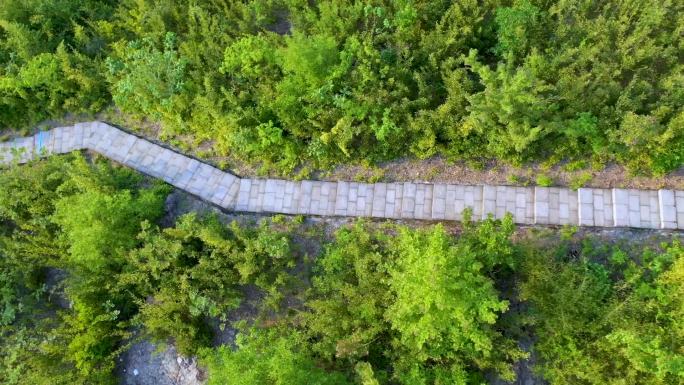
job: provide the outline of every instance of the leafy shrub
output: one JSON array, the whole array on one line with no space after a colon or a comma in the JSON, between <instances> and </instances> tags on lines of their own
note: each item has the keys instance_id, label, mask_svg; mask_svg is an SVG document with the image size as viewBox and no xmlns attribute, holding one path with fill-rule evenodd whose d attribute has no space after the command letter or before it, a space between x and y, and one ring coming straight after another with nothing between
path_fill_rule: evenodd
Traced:
<instances>
[{"instance_id":1,"label":"leafy shrub","mask_svg":"<svg viewBox=\"0 0 684 385\"><path fill-rule=\"evenodd\" d=\"M550 187L554 185L554 182L552 178L544 174L540 174L536 177L535 181L538 186L546 187Z\"/></svg>"},{"instance_id":2,"label":"leafy shrub","mask_svg":"<svg viewBox=\"0 0 684 385\"><path fill-rule=\"evenodd\" d=\"M684 359L682 352L682 298L684 254L680 244L674 243L657 253L646 249L636 260L628 257L624 251L608 247L609 263L604 265L592 261L592 252L587 246L577 260L565 261L566 246L562 246L548 254L536 250L524 265L525 279L520 283L521 298L531 303L530 314L538 341L534 344L540 359L537 369L551 385L570 384L610 384L614 383L635 384L679 384L684 377L681 364Z\"/></svg>"},{"instance_id":3,"label":"leafy shrub","mask_svg":"<svg viewBox=\"0 0 684 385\"><path fill-rule=\"evenodd\" d=\"M413 230L400 226L377 230L361 222L348 229L338 231L336 238L319 260L317 273L313 280L313 298L307 302L310 312L303 315L305 330L314 339L313 350L329 363L348 370L356 369L358 375L366 377L365 381L391 382L390 378L403 384L443 382L478 383L485 371L492 370L504 378L513 378L509 364L524 356L510 339L502 336L494 327L499 315L508 309L508 303L500 298L490 274L497 268L513 268L514 250L508 239L512 230L512 221L508 218L501 224L488 220L480 225L466 225L466 231L455 239L440 226L424 230ZM387 235L386 231L399 232L394 236Z\"/></svg>"},{"instance_id":4,"label":"leafy shrub","mask_svg":"<svg viewBox=\"0 0 684 385\"><path fill-rule=\"evenodd\" d=\"M136 286L141 302L138 319L145 327L146 332L157 341L164 342L171 337L180 352L187 355L194 354L198 348L207 346L211 341L211 333L206 322L207 317L219 318L225 324L228 311L238 306L242 296L238 285L254 284L277 298L279 291L288 281L287 268L293 267L294 255L291 251L289 236L265 222L258 228L242 227L233 222L229 229L214 217L199 220L193 213L180 218L175 227L162 230L152 229L147 226L139 236L143 245L129 254L126 271L120 279L127 284Z\"/></svg>"},{"instance_id":5,"label":"leafy shrub","mask_svg":"<svg viewBox=\"0 0 684 385\"><path fill-rule=\"evenodd\" d=\"M253 385L270 384L274 385L301 384L330 385L335 384L351 384L342 373L329 372L319 367L307 350L307 344L305 338L300 333L275 329L269 330L252 329L238 335L238 348L235 352L229 346L223 346L213 350L204 350L204 362L207 366L209 376L208 385L231 383L239 385Z\"/></svg>"}]
</instances>

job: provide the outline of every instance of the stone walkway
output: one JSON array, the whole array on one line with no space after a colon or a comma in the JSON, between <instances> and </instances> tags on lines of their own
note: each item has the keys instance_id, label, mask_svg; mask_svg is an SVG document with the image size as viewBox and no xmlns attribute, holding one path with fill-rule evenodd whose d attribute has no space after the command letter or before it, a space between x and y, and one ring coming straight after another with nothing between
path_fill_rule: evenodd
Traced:
<instances>
[{"instance_id":1,"label":"stone walkway","mask_svg":"<svg viewBox=\"0 0 684 385\"><path fill-rule=\"evenodd\" d=\"M462 211L470 207L474 218L485 218L490 214L500 219L509 211L517 224L561 225L570 224L586 226L684 229L684 191L666 190L596 189L588 188L572 189L547 187L475 186L444 184L406 183L374 183L303 181L241 178L101 122L89 122L59 128L0 144L0 164L22 163L46 155L89 149L146 174L162 179L172 185L228 210L293 214L435 220L460 220Z\"/></svg>"}]
</instances>

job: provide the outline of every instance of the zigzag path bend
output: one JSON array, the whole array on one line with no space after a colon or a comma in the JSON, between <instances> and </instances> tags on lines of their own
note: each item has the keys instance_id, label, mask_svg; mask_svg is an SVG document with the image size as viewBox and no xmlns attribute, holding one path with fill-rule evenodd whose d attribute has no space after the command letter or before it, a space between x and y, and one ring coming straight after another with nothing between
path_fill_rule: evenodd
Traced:
<instances>
[{"instance_id":1,"label":"zigzag path bend","mask_svg":"<svg viewBox=\"0 0 684 385\"><path fill-rule=\"evenodd\" d=\"M163 180L172 185L228 210L246 212L430 220L461 220L463 210L470 207L474 218L501 217L510 212L517 224L600 226L684 230L684 191L667 189L655 190L581 188L577 190L552 187L525 187L413 183L376 183L372 184L351 182L297 181L241 178L212 166L101 122L85 122L66 127L60 127L0 144L0 165L23 163L45 156L87 149L146 174Z\"/></svg>"}]
</instances>

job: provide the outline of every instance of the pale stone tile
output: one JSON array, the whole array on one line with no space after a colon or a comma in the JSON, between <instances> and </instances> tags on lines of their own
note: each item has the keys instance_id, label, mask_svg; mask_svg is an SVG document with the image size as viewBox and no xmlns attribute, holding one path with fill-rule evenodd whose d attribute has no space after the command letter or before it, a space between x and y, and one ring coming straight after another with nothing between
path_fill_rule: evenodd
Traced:
<instances>
[{"instance_id":1,"label":"pale stone tile","mask_svg":"<svg viewBox=\"0 0 684 385\"><path fill-rule=\"evenodd\" d=\"M472 219L475 220L483 217L483 186L464 186L464 204L466 209L471 209L472 213ZM462 211L460 214L462 215Z\"/></svg>"},{"instance_id":2,"label":"pale stone tile","mask_svg":"<svg viewBox=\"0 0 684 385\"><path fill-rule=\"evenodd\" d=\"M238 211L244 211L248 210L249 206L251 188L252 180L250 179L240 179L237 201L235 209Z\"/></svg>"},{"instance_id":3,"label":"pale stone tile","mask_svg":"<svg viewBox=\"0 0 684 385\"><path fill-rule=\"evenodd\" d=\"M419 219L432 219L432 203L433 185L425 184L416 184L416 194L415 205L414 218Z\"/></svg>"},{"instance_id":4,"label":"pale stone tile","mask_svg":"<svg viewBox=\"0 0 684 385\"><path fill-rule=\"evenodd\" d=\"M213 190L211 196L209 197L209 201L219 206L222 206L222 203L228 193L228 188L225 188L227 187L221 185L217 185Z\"/></svg>"},{"instance_id":5,"label":"pale stone tile","mask_svg":"<svg viewBox=\"0 0 684 385\"><path fill-rule=\"evenodd\" d=\"M583 226L594 226L595 222L594 213L594 190L590 188L579 188L578 190L579 216L579 224ZM601 206L603 202L600 202Z\"/></svg>"},{"instance_id":6,"label":"pale stone tile","mask_svg":"<svg viewBox=\"0 0 684 385\"><path fill-rule=\"evenodd\" d=\"M302 181L300 187L301 190L298 213L302 214L310 214L310 207L312 204L312 197L313 181Z\"/></svg>"},{"instance_id":7,"label":"pale stone tile","mask_svg":"<svg viewBox=\"0 0 684 385\"><path fill-rule=\"evenodd\" d=\"M132 168L138 169L139 165L146 153L149 148L150 143L140 138L136 138L131 148L123 160L122 163ZM195 161L197 163L193 165L196 168L199 162ZM92 150L92 147L88 147L88 148Z\"/></svg>"},{"instance_id":8,"label":"pale stone tile","mask_svg":"<svg viewBox=\"0 0 684 385\"><path fill-rule=\"evenodd\" d=\"M263 211L272 212L275 210L276 201L277 185L277 181L273 179L265 179L265 189L263 201L263 205L262 207Z\"/></svg>"},{"instance_id":9,"label":"pale stone tile","mask_svg":"<svg viewBox=\"0 0 684 385\"><path fill-rule=\"evenodd\" d=\"M407 182L403 184L403 192L402 203L401 218L414 218L414 214L416 202L417 184Z\"/></svg>"},{"instance_id":10,"label":"pale stone tile","mask_svg":"<svg viewBox=\"0 0 684 385\"><path fill-rule=\"evenodd\" d=\"M283 212L289 214L297 214L298 205L300 192L299 182L289 181L285 181L284 189L283 208Z\"/></svg>"},{"instance_id":11,"label":"pale stone tile","mask_svg":"<svg viewBox=\"0 0 684 385\"><path fill-rule=\"evenodd\" d=\"M186 188L187 191L193 194L206 199L207 195L207 186L210 182L210 179L215 169L207 164L200 163L193 177L188 184ZM147 157L143 159L143 164L147 158L152 156L148 155Z\"/></svg>"},{"instance_id":12,"label":"pale stone tile","mask_svg":"<svg viewBox=\"0 0 684 385\"><path fill-rule=\"evenodd\" d=\"M324 193L323 197L327 197L327 201L325 207L325 211L324 215L334 215L335 211L335 207L337 190L337 182L326 182L325 184L326 188L322 189Z\"/></svg>"},{"instance_id":13,"label":"pale stone tile","mask_svg":"<svg viewBox=\"0 0 684 385\"><path fill-rule=\"evenodd\" d=\"M641 190L641 207L646 209L642 210L641 222L641 226L645 228L651 228L655 229L660 227L660 216L658 208L658 195L657 191L651 190Z\"/></svg>"},{"instance_id":14,"label":"pale stone tile","mask_svg":"<svg viewBox=\"0 0 684 385\"><path fill-rule=\"evenodd\" d=\"M549 187L547 191L548 191L548 224L556 224L560 223L560 192L562 189L555 187Z\"/></svg>"},{"instance_id":15,"label":"pale stone tile","mask_svg":"<svg viewBox=\"0 0 684 385\"><path fill-rule=\"evenodd\" d=\"M680 229L684 229L684 191L676 191L675 194L675 200L677 216L677 228Z\"/></svg>"},{"instance_id":16,"label":"pale stone tile","mask_svg":"<svg viewBox=\"0 0 684 385\"><path fill-rule=\"evenodd\" d=\"M456 207L457 203L456 202L460 195L461 206L464 206L463 201L463 186L448 184L450 185L446 185L445 198L445 219L450 220L456 220L460 219L459 215L462 210L458 211ZM459 196L459 186L461 190Z\"/></svg>"},{"instance_id":17,"label":"pale stone tile","mask_svg":"<svg viewBox=\"0 0 684 385\"><path fill-rule=\"evenodd\" d=\"M228 191L228 189L220 184L224 174L222 171L214 167L212 167L211 173L200 193L200 197L216 205L220 206ZM164 159L160 157L158 158L161 162Z\"/></svg>"},{"instance_id":18,"label":"pale stone tile","mask_svg":"<svg viewBox=\"0 0 684 385\"><path fill-rule=\"evenodd\" d=\"M624 189L612 189L613 207L613 215L614 225L617 227L625 227L629 226L630 222L629 205L630 200L629 197L629 191Z\"/></svg>"},{"instance_id":19,"label":"pale stone tile","mask_svg":"<svg viewBox=\"0 0 684 385\"><path fill-rule=\"evenodd\" d=\"M380 218L385 217L385 210L387 195L387 183L376 183L374 186L371 212L373 217L377 217Z\"/></svg>"},{"instance_id":20,"label":"pale stone tile","mask_svg":"<svg viewBox=\"0 0 684 385\"><path fill-rule=\"evenodd\" d=\"M677 222L675 200L675 194L674 190L668 190L662 189L658 191L659 210L660 218L660 228L665 229L675 229L677 226Z\"/></svg>"},{"instance_id":21,"label":"pale stone tile","mask_svg":"<svg viewBox=\"0 0 684 385\"><path fill-rule=\"evenodd\" d=\"M316 215L332 215L334 212L334 197L336 193L336 182L314 182L312 190L312 203L311 212ZM333 199L329 198L332 194Z\"/></svg>"},{"instance_id":22,"label":"pale stone tile","mask_svg":"<svg viewBox=\"0 0 684 385\"><path fill-rule=\"evenodd\" d=\"M560 188L550 187L548 191L549 207L549 215L548 220L550 224L560 224Z\"/></svg>"},{"instance_id":23,"label":"pale stone tile","mask_svg":"<svg viewBox=\"0 0 684 385\"><path fill-rule=\"evenodd\" d=\"M534 223L537 224L549 224L549 188L545 187L536 186L534 187L535 195L535 200Z\"/></svg>"},{"instance_id":24,"label":"pale stone tile","mask_svg":"<svg viewBox=\"0 0 684 385\"><path fill-rule=\"evenodd\" d=\"M431 218L434 219L446 219L446 207L447 189L447 185L443 184L433 184Z\"/></svg>"},{"instance_id":25,"label":"pale stone tile","mask_svg":"<svg viewBox=\"0 0 684 385\"><path fill-rule=\"evenodd\" d=\"M497 193L496 186L484 185L482 188L483 201L482 204L482 213L481 218L486 219L490 214L495 216L496 212L496 201Z\"/></svg>"},{"instance_id":26,"label":"pale stone tile","mask_svg":"<svg viewBox=\"0 0 684 385\"><path fill-rule=\"evenodd\" d=\"M388 212L388 217L398 219L402 217L403 188L403 184L399 183L395 183L391 185L394 191L393 200L389 200L389 192L388 195L388 200L386 203L390 205L385 208Z\"/></svg>"},{"instance_id":27,"label":"pale stone tile","mask_svg":"<svg viewBox=\"0 0 684 385\"><path fill-rule=\"evenodd\" d=\"M185 168L181 168L175 165L169 165L167 174L165 174L164 180L171 185L177 187L178 183L177 182L182 178L184 171L185 173Z\"/></svg>"},{"instance_id":28,"label":"pale stone tile","mask_svg":"<svg viewBox=\"0 0 684 385\"><path fill-rule=\"evenodd\" d=\"M112 151L111 151L113 159L117 161L122 162L126 159L130 151L133 147L137 139L134 135L125 134L120 136L113 144ZM170 153L172 151L166 150Z\"/></svg>"},{"instance_id":29,"label":"pale stone tile","mask_svg":"<svg viewBox=\"0 0 684 385\"><path fill-rule=\"evenodd\" d=\"M264 204L263 203L265 194L265 190L266 186L265 180L261 179L252 179L250 191L250 198L249 202L248 211L253 212L259 213L264 211L263 208Z\"/></svg>"},{"instance_id":30,"label":"pale stone tile","mask_svg":"<svg viewBox=\"0 0 684 385\"><path fill-rule=\"evenodd\" d=\"M525 223L529 224L533 224L534 222L534 190L531 188L526 188L526 221Z\"/></svg>"},{"instance_id":31,"label":"pale stone tile","mask_svg":"<svg viewBox=\"0 0 684 385\"><path fill-rule=\"evenodd\" d=\"M77 137L76 139L76 143L79 147L79 149L85 149L89 148L88 143L89 138L92 131L90 128L93 125L89 122L85 123L76 123L74 126L74 133Z\"/></svg>"},{"instance_id":32,"label":"pale stone tile","mask_svg":"<svg viewBox=\"0 0 684 385\"><path fill-rule=\"evenodd\" d=\"M363 183L359 183L359 195L357 198L357 212L359 216L371 217L372 212L372 204L374 195L373 188L371 184Z\"/></svg>"},{"instance_id":33,"label":"pale stone tile","mask_svg":"<svg viewBox=\"0 0 684 385\"><path fill-rule=\"evenodd\" d=\"M274 208L274 212L279 213L284 212L284 207L286 180L276 180L275 199Z\"/></svg>"},{"instance_id":34,"label":"pale stone tile","mask_svg":"<svg viewBox=\"0 0 684 385\"><path fill-rule=\"evenodd\" d=\"M220 204L223 207L229 209L233 209L236 207L237 203L238 194L240 186L240 180L231 175L234 179L233 182L228 188L228 192Z\"/></svg>"},{"instance_id":35,"label":"pale stone tile","mask_svg":"<svg viewBox=\"0 0 684 385\"><path fill-rule=\"evenodd\" d=\"M72 135L74 148L76 150L80 150L84 149L84 126L81 124L75 124L73 127Z\"/></svg>"},{"instance_id":36,"label":"pale stone tile","mask_svg":"<svg viewBox=\"0 0 684 385\"><path fill-rule=\"evenodd\" d=\"M628 191L629 201L628 199L629 221L629 227L641 227L641 211L640 198L641 194L638 190L630 189Z\"/></svg>"},{"instance_id":37,"label":"pale stone tile","mask_svg":"<svg viewBox=\"0 0 684 385\"><path fill-rule=\"evenodd\" d=\"M629 217L629 226L632 227L640 227L640 212L638 211L631 211L631 209L628 213Z\"/></svg>"},{"instance_id":38,"label":"pale stone tile","mask_svg":"<svg viewBox=\"0 0 684 385\"><path fill-rule=\"evenodd\" d=\"M347 215L347 212L349 204L349 182L343 181L339 181L336 192L335 209L335 215L339 215L342 216Z\"/></svg>"}]
</instances>

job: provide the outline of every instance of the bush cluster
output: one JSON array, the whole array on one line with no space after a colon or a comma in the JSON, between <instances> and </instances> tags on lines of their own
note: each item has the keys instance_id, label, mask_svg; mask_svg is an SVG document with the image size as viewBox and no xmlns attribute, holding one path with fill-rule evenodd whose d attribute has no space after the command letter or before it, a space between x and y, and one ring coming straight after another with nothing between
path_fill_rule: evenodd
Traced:
<instances>
[{"instance_id":1,"label":"bush cluster","mask_svg":"<svg viewBox=\"0 0 684 385\"><path fill-rule=\"evenodd\" d=\"M679 1L608 0L577 2L529 0L442 1L438 0L309 1L295 0L211 0L199 1L25 0L0 3L0 127L23 126L69 113L93 113L112 105L129 115L162 122L164 135L210 141L217 155L230 155L286 173L305 163L322 168L345 162L378 161L407 155L422 158L438 154L457 159L479 160L493 158L515 163L537 160L593 157L597 162L617 161L636 172L662 174L681 166L684 161L684 74L681 31L684 26L684 5Z\"/></svg>"},{"instance_id":2,"label":"bush cluster","mask_svg":"<svg viewBox=\"0 0 684 385\"><path fill-rule=\"evenodd\" d=\"M183 215L173 227L161 229L157 223L164 213L164 201L170 189L168 185L144 181L140 175L126 168L115 167L103 160L88 161L78 153L0 171L0 382L7 384L115 384L113 372L119 355L135 338L146 337L161 343L172 342L182 354L193 355L199 348L211 346L211 319L225 327L228 311L240 305L243 285L254 285L267 293L275 304L279 301L279 288L288 282L295 255L290 249L290 234L269 221L253 226L225 225L214 216L199 217L194 214ZM61 272L66 276L61 283L68 304L60 306L46 285L49 275Z\"/></svg>"}]
</instances>

